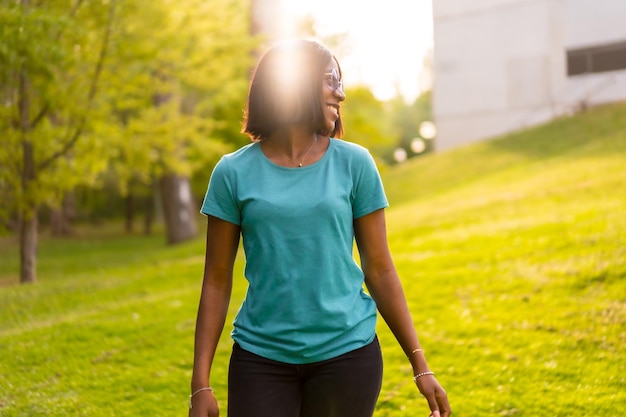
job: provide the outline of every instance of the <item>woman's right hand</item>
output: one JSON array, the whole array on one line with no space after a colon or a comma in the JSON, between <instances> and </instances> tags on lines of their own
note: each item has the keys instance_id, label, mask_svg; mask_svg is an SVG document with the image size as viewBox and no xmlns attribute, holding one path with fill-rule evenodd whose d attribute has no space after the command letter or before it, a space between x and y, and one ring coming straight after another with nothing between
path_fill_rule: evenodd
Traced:
<instances>
[{"instance_id":1,"label":"woman's right hand","mask_svg":"<svg viewBox=\"0 0 626 417\"><path fill-rule=\"evenodd\" d=\"M191 403L192 407L189 411L189 417L219 417L219 409L217 401L212 391L207 390L198 393L191 399Z\"/></svg>"}]
</instances>

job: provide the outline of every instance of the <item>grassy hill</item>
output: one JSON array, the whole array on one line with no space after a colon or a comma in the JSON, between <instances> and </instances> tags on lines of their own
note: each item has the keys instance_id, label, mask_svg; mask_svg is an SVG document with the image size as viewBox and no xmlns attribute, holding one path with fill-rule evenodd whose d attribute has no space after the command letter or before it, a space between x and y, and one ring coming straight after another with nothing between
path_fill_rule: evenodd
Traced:
<instances>
[{"instance_id":1,"label":"grassy hill","mask_svg":"<svg viewBox=\"0 0 626 417\"><path fill-rule=\"evenodd\" d=\"M389 213L390 240L399 270L403 273L414 312L424 323L422 332L444 374L439 374L457 405L456 415L473 416L550 414L564 416L596 415L615 407L626 413L625 376L626 308L626 105L619 103L508 136L416 160L386 174L385 181L392 207Z\"/></svg>"},{"instance_id":2,"label":"grassy hill","mask_svg":"<svg viewBox=\"0 0 626 417\"><path fill-rule=\"evenodd\" d=\"M529 416L538 414L579 416L626 413L626 176L626 103L607 106L506 137L416 159L382 173L389 198L388 227L390 244L424 348L434 371L448 392L455 416ZM43 240L40 248L39 283L33 286L0 285L0 416L134 416L147 413L159 416L185 415L192 358L193 331L203 262L203 238L177 247L165 247L162 237L125 236L110 227L104 232L87 231L70 240ZM385 378L376 416L400 417L429 414L424 401L417 396L408 362L381 321L379 333L385 357ZM220 342L214 373L214 385L225 415L226 366L231 343L226 334ZM0 244L0 283L17 281L17 248L10 241ZM245 289L240 277L234 291L230 315L235 313ZM241 256L235 273L241 276Z\"/></svg>"}]
</instances>

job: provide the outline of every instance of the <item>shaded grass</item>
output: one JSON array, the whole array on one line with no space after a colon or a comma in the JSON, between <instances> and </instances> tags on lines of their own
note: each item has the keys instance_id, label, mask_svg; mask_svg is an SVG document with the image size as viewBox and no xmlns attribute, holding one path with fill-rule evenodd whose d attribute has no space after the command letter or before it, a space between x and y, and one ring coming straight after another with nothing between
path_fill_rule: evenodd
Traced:
<instances>
[{"instance_id":1,"label":"shaded grass","mask_svg":"<svg viewBox=\"0 0 626 417\"><path fill-rule=\"evenodd\" d=\"M626 181L626 104L617 104L495 140L415 160L385 172L384 179L392 206L387 213L390 245L430 364L447 390L456 416L528 416L538 414L581 416L609 413L622 415L626 410ZM164 246L163 238L85 232L80 238L60 240L43 239L40 250L38 285L0 287L0 414L4 416L86 416L185 415L192 361L193 333L203 262L203 238L175 247ZM376 416L429 415L413 384L410 366L382 321L378 328L385 358L385 378ZM220 342L212 381L225 414L226 369L231 342L225 333ZM17 279L17 247L6 243L0 246L0 282ZM240 255L229 323L245 292Z\"/></svg>"}]
</instances>

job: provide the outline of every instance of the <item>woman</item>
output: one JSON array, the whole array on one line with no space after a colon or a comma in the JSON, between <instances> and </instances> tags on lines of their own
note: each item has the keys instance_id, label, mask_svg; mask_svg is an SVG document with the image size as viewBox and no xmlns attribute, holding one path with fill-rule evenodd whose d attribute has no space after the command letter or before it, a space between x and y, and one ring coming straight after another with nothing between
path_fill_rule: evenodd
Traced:
<instances>
[{"instance_id":1,"label":"woman","mask_svg":"<svg viewBox=\"0 0 626 417\"><path fill-rule=\"evenodd\" d=\"M314 41L300 40L277 44L260 59L251 81L243 131L251 137L252 143L221 159L212 173L202 211L208 218L205 272L196 326L194 363L189 416L218 416L218 404L210 386L211 366L228 309L233 279L233 266L241 235L246 258L245 275L250 287L235 320L232 336L235 342L229 365L228 394L228 417L369 417L373 414L382 379L382 355L375 332L377 307L411 362L417 386L427 400L433 416L450 416L447 395L430 371L418 341L399 280L387 246L384 209L388 204L373 159L365 148L337 139L342 133L340 105L345 99L339 64L327 48ZM354 261L352 250L356 240L362 267ZM370 295L362 291L364 282Z\"/></svg>"}]
</instances>

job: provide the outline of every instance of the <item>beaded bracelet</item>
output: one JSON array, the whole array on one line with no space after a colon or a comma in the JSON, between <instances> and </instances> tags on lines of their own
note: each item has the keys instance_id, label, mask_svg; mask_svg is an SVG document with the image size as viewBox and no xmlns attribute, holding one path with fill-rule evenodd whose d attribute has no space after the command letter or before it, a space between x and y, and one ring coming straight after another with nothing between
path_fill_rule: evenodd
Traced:
<instances>
[{"instance_id":1,"label":"beaded bracelet","mask_svg":"<svg viewBox=\"0 0 626 417\"><path fill-rule=\"evenodd\" d=\"M208 386L209 387L204 387L199 389L192 393L189 397L189 409L192 409L193 407L192 402L192 398L197 394L200 392L207 390L211 391L211 392L213 391L212 387Z\"/></svg>"},{"instance_id":2,"label":"beaded bracelet","mask_svg":"<svg viewBox=\"0 0 626 417\"><path fill-rule=\"evenodd\" d=\"M434 372L428 371L426 372L424 372L416 374L413 378L415 383L416 382L418 381L416 380L423 376L428 375L434 375Z\"/></svg>"}]
</instances>

